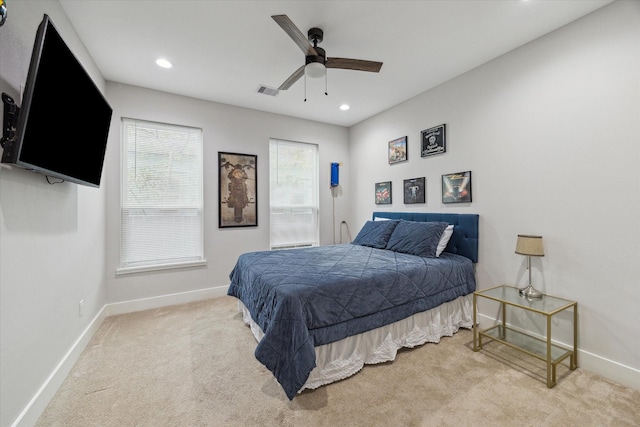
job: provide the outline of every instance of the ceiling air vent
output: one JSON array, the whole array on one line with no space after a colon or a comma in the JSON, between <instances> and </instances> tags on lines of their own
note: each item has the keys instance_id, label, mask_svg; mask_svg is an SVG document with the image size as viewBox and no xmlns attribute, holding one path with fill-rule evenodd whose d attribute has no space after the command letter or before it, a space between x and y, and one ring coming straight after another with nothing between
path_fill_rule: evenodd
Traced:
<instances>
[{"instance_id":1,"label":"ceiling air vent","mask_svg":"<svg viewBox=\"0 0 640 427\"><path fill-rule=\"evenodd\" d=\"M261 93L267 95L274 96L278 95L279 91L277 88L274 88L263 85L260 85L258 89L257 90L258 93Z\"/></svg>"}]
</instances>

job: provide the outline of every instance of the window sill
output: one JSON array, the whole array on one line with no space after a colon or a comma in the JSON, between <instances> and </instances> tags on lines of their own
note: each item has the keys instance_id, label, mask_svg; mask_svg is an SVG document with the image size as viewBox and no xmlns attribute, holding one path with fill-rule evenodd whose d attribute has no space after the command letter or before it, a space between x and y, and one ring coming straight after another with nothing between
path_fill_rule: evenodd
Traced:
<instances>
[{"instance_id":1,"label":"window sill","mask_svg":"<svg viewBox=\"0 0 640 427\"><path fill-rule=\"evenodd\" d=\"M131 267L124 267L116 269L116 276L136 273L156 271L172 269L205 266L207 265L207 261L205 258L204 260L192 261L170 263L164 264L150 265Z\"/></svg>"}]
</instances>

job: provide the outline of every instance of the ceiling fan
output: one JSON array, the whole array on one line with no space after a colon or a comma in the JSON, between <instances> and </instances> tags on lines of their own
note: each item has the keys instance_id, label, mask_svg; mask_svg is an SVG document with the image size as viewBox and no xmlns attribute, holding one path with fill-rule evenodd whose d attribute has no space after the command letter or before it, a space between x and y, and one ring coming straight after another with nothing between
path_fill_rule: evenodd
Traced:
<instances>
[{"instance_id":1,"label":"ceiling fan","mask_svg":"<svg viewBox=\"0 0 640 427\"><path fill-rule=\"evenodd\" d=\"M313 28L309 29L307 38L286 15L273 15L272 17L289 36L301 49L305 55L305 64L299 67L291 76L286 79L278 89L281 90L287 90L304 74L309 77L317 78L326 76L326 68L333 68L372 72L379 72L382 65L382 62L345 58L326 57L325 50L317 46L323 39L323 30L319 28Z\"/></svg>"}]
</instances>

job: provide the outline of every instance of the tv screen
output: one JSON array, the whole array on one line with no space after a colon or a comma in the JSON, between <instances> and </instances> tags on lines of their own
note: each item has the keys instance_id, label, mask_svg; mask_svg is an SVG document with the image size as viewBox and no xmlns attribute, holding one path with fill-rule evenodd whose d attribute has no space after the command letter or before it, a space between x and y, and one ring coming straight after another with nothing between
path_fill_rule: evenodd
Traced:
<instances>
[{"instance_id":1,"label":"tv screen","mask_svg":"<svg viewBox=\"0 0 640 427\"><path fill-rule=\"evenodd\" d=\"M9 163L59 179L99 188L112 112L110 106L91 78L60 36L48 15L44 15L37 32L23 97L15 130L15 139L5 142L2 162Z\"/></svg>"}]
</instances>

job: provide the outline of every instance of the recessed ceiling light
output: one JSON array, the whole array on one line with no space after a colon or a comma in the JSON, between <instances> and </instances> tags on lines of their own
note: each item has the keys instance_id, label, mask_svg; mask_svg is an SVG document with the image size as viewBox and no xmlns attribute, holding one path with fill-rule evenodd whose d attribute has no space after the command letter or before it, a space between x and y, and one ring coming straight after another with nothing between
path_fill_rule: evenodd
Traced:
<instances>
[{"instance_id":1,"label":"recessed ceiling light","mask_svg":"<svg viewBox=\"0 0 640 427\"><path fill-rule=\"evenodd\" d=\"M347 104L342 104L339 108L341 109L339 110L345 111L350 109L350 106Z\"/></svg>"},{"instance_id":2,"label":"recessed ceiling light","mask_svg":"<svg viewBox=\"0 0 640 427\"><path fill-rule=\"evenodd\" d=\"M164 58L160 58L156 60L156 64L161 67L164 68L170 68L173 66L171 62Z\"/></svg>"}]
</instances>

